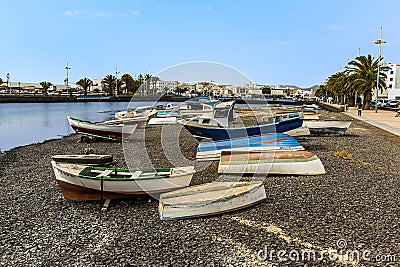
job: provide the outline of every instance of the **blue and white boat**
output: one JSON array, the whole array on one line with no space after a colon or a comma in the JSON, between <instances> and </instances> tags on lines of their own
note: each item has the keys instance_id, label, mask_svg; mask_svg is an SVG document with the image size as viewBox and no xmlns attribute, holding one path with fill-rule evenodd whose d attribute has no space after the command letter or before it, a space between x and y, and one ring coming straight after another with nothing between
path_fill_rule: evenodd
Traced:
<instances>
[{"instance_id":1,"label":"blue and white boat","mask_svg":"<svg viewBox=\"0 0 400 267\"><path fill-rule=\"evenodd\" d=\"M292 113L290 114L282 115L271 118L271 120L262 124L253 126L247 126L239 125L235 128L235 124L231 124L227 127L219 123L213 123L213 118L208 119L199 123L201 121L193 121L179 120L178 122L184 125L184 126L195 138L210 138L214 140L229 139L243 137L262 135L268 133L285 132L302 126L303 120L302 113Z\"/></svg>"},{"instance_id":2,"label":"blue and white boat","mask_svg":"<svg viewBox=\"0 0 400 267\"><path fill-rule=\"evenodd\" d=\"M304 147L293 137L287 134L283 133L271 133L266 135L248 137L229 139L225 140L213 141L203 141L198 145L196 157L199 160L219 160L222 151L241 151L245 152L264 151L277 151L282 150L289 151L300 150L304 150Z\"/></svg>"}]
</instances>

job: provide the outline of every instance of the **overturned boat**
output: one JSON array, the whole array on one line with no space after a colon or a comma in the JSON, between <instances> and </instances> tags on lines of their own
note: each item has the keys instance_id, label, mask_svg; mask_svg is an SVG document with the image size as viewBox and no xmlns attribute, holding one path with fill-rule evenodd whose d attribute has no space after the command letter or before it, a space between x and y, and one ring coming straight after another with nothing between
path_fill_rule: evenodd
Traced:
<instances>
[{"instance_id":1,"label":"overturned boat","mask_svg":"<svg viewBox=\"0 0 400 267\"><path fill-rule=\"evenodd\" d=\"M196 159L201 160L219 160L222 151L228 151L226 150L235 151L245 151L249 152L254 151L261 151L284 150L286 151L291 150L304 150L304 147L293 137L287 134L281 133L270 133L265 135L247 137L228 139L224 140L210 141L203 141L198 144L197 150Z\"/></svg>"},{"instance_id":2,"label":"overturned boat","mask_svg":"<svg viewBox=\"0 0 400 267\"><path fill-rule=\"evenodd\" d=\"M261 181L256 181L252 182L216 182L192 186L182 189L160 195L159 206L159 215L161 219L180 219L214 215L237 210L251 206L265 200L266 196L265 190Z\"/></svg>"},{"instance_id":3,"label":"overturned boat","mask_svg":"<svg viewBox=\"0 0 400 267\"><path fill-rule=\"evenodd\" d=\"M311 134L314 135L327 135L329 136L344 135L350 126L352 122L351 120L304 120L304 125L308 127Z\"/></svg>"},{"instance_id":4,"label":"overturned boat","mask_svg":"<svg viewBox=\"0 0 400 267\"><path fill-rule=\"evenodd\" d=\"M252 152L230 151L223 151L222 150L218 169L218 173L241 174L253 174L266 175L270 174L285 175L316 175L325 174L326 172L321 161L314 153L306 151L272 151Z\"/></svg>"},{"instance_id":5,"label":"overturned boat","mask_svg":"<svg viewBox=\"0 0 400 267\"><path fill-rule=\"evenodd\" d=\"M63 155L61 154L59 155L54 155L51 157L54 162L61 163L79 164L84 165L108 165L112 163L113 161L113 156L111 155L89 154L67 154Z\"/></svg>"}]
</instances>

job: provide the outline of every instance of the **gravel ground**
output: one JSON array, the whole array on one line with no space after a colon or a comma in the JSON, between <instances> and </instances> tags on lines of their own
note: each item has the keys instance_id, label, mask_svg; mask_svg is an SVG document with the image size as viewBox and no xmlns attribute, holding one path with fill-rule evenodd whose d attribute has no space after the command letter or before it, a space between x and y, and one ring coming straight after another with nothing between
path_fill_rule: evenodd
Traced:
<instances>
[{"instance_id":1,"label":"gravel ground","mask_svg":"<svg viewBox=\"0 0 400 267\"><path fill-rule=\"evenodd\" d=\"M0 266L180 266L184 265L199 266L351 266L400 266L399 195L400 138L361 122L354 120L346 136L338 137L309 137L298 139L306 149L318 154L328 174L319 176L268 176L264 181L268 200L251 208L218 216L186 220L161 221L158 216L158 203L156 199L148 198L125 200L112 200L108 213L101 213L101 201L75 202L64 199L59 191L50 162L50 157L55 154L82 153L87 149L93 149L96 153L113 155L117 166L144 166L152 164L157 167L194 164L197 171L192 181L192 185L217 180L216 164L196 163L194 159L198 141L178 125L162 128L158 126L138 130L132 141L123 143L101 142L87 144L78 142L79 136L73 135L65 138L13 149L0 156L0 178L1 182L0 221ZM309 259L300 255L305 249L316 252L317 257L323 250L336 249L337 253ZM353 155L352 161L334 157L333 152L345 150ZM340 257L346 250L359 251L361 256L348 260ZM345 114L324 112L325 117L348 119ZM376 256L386 256L386 262L378 262ZM281 260L277 254L278 250L286 250L286 254L280 254ZM145 136L147 142L141 142L140 136Z\"/></svg>"}]
</instances>

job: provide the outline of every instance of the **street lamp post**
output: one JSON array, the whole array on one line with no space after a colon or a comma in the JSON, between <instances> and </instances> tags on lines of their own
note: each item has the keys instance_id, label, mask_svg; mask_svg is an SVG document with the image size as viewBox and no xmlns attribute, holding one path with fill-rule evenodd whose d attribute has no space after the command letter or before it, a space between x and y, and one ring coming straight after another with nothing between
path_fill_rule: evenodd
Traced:
<instances>
[{"instance_id":1,"label":"street lamp post","mask_svg":"<svg viewBox=\"0 0 400 267\"><path fill-rule=\"evenodd\" d=\"M71 68L68 66L68 60L65 68L66 70L66 78L65 80L66 84L67 96L69 92L68 93L69 88L68 90L69 86L69 80L68 73Z\"/></svg>"},{"instance_id":2,"label":"street lamp post","mask_svg":"<svg viewBox=\"0 0 400 267\"><path fill-rule=\"evenodd\" d=\"M9 94L11 94L11 89L9 83L10 78L10 74L8 73L6 74L7 82L7 87L9 90Z\"/></svg>"},{"instance_id":3,"label":"street lamp post","mask_svg":"<svg viewBox=\"0 0 400 267\"><path fill-rule=\"evenodd\" d=\"M376 89L375 100L375 111L377 114L378 110L378 94L379 88L380 70L380 63L382 44L384 44L387 42L382 40L382 25L380 28L380 38L377 40L373 42L378 45L378 62L377 79Z\"/></svg>"},{"instance_id":4,"label":"street lamp post","mask_svg":"<svg viewBox=\"0 0 400 267\"><path fill-rule=\"evenodd\" d=\"M118 76L117 76L120 72L119 73L116 66L116 72L115 70L116 78L116 91L115 94L117 98L118 95Z\"/></svg>"}]
</instances>

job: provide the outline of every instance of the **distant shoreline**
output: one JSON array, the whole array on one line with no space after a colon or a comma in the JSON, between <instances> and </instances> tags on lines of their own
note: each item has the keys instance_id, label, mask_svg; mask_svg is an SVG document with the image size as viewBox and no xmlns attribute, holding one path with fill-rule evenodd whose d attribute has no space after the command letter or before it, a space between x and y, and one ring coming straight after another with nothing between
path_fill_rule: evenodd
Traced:
<instances>
[{"instance_id":1,"label":"distant shoreline","mask_svg":"<svg viewBox=\"0 0 400 267\"><path fill-rule=\"evenodd\" d=\"M86 97L78 96L47 96L17 95L0 95L0 103L45 103L68 102L130 102L132 99L136 102L162 101L179 102L185 101L190 98L185 97L163 96L131 96L133 95L125 96L109 96L111 97L103 96L90 96Z\"/></svg>"},{"instance_id":2,"label":"distant shoreline","mask_svg":"<svg viewBox=\"0 0 400 267\"><path fill-rule=\"evenodd\" d=\"M190 97L176 96L169 95L159 96L133 96L129 95L113 96L90 96L86 97L80 96L44 96L22 95L0 95L0 103L46 103L69 102L129 102L133 100L135 102L153 102L157 101L174 102L183 102L191 98ZM297 101L270 100L254 99L246 99L236 98L236 104L272 104L293 105L297 105L319 103L313 100Z\"/></svg>"}]
</instances>

